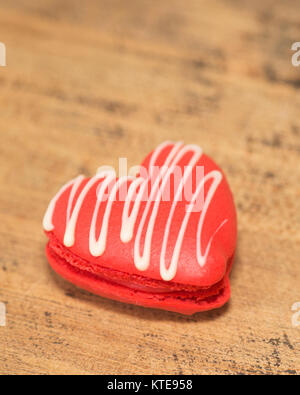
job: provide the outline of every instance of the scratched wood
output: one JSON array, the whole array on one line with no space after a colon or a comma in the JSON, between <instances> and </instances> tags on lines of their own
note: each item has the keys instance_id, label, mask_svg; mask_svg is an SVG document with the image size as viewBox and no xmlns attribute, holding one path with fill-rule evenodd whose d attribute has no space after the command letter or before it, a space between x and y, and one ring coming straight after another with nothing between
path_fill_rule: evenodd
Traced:
<instances>
[{"instance_id":1,"label":"scratched wood","mask_svg":"<svg viewBox=\"0 0 300 395\"><path fill-rule=\"evenodd\" d=\"M7 47L7 68L0 68L0 301L5 304L7 325L0 328L0 373L31 374L153 374L201 374L300 374L300 328L292 325L292 305L300 300L299 280L300 276L300 69L291 65L291 44L300 40L300 10L298 1L172 1L133 0L77 1L0 0L0 39ZM128 157L130 166L140 163L145 154L165 139L180 140L201 145L224 168L235 196L239 222L239 241L235 265L231 278L233 299L224 308L190 317L126 305L94 296L64 281L49 269L44 252L46 240L41 227L42 217L50 199L60 186L80 172L91 176L100 165L117 165L118 157Z\"/></svg>"}]
</instances>

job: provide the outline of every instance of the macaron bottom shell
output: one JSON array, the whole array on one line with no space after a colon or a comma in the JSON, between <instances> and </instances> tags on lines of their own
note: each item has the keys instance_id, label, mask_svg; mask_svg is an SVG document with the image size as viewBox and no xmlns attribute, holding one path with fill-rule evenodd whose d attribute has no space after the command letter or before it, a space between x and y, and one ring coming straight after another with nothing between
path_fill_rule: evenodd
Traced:
<instances>
[{"instance_id":1,"label":"macaron bottom shell","mask_svg":"<svg viewBox=\"0 0 300 395\"><path fill-rule=\"evenodd\" d=\"M231 263L230 261L228 265L228 270L222 283L222 287L217 290L216 294L213 294L209 288L201 292L198 296L193 292L193 296L181 293L167 294L160 292L147 292L122 285L112 281L108 281L92 273L80 269L69 263L53 251L49 242L46 248L46 253L49 263L55 272L71 283L94 294L107 298L122 302L128 303L149 308L153 308L176 312L187 315L191 315L198 312L205 311L222 307L230 298L230 291L229 274Z\"/></svg>"}]
</instances>

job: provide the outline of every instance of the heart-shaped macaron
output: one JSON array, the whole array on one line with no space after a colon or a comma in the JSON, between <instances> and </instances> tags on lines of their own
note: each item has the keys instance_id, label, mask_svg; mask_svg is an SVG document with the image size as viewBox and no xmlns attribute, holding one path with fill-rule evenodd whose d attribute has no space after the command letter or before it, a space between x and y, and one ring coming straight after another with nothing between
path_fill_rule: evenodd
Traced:
<instances>
[{"instance_id":1,"label":"heart-shaped macaron","mask_svg":"<svg viewBox=\"0 0 300 395\"><path fill-rule=\"evenodd\" d=\"M126 176L118 178L111 172L101 172L91 179L80 176L66 184L51 201L44 218L44 229L49 239L46 251L49 262L55 271L66 279L80 287L102 296L124 302L189 314L222 306L230 298L229 274L233 260L237 237L236 214L232 194L222 171L198 146L167 142L162 144L145 159L137 177Z\"/></svg>"}]
</instances>

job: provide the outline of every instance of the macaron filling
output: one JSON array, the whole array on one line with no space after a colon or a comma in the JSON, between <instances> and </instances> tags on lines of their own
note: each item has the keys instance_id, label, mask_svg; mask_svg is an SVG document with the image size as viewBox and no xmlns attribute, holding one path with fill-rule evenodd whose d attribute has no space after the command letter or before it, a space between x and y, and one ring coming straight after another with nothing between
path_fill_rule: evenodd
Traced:
<instances>
[{"instance_id":1,"label":"macaron filling","mask_svg":"<svg viewBox=\"0 0 300 395\"><path fill-rule=\"evenodd\" d=\"M225 278L210 287L201 287L160 280L150 279L143 276L131 274L111 269L98 265L94 265L80 257L76 256L61 243L56 238L53 234L49 235L48 250L52 257L76 270L83 276L88 276L92 275L97 278L99 282L104 281L117 285L128 288L135 291L153 294L170 295L180 297L200 300L219 295L225 287Z\"/></svg>"}]
</instances>

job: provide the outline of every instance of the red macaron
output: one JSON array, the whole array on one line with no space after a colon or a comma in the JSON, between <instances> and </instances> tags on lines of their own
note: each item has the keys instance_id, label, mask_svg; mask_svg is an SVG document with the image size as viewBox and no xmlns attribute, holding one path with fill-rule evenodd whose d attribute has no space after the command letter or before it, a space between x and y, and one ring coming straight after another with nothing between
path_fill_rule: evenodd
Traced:
<instances>
[{"instance_id":1,"label":"red macaron","mask_svg":"<svg viewBox=\"0 0 300 395\"><path fill-rule=\"evenodd\" d=\"M91 179L80 176L66 184L51 201L44 218L44 229L49 239L46 250L49 263L56 272L72 283L93 293L123 302L188 314L220 307L226 303L230 296L229 275L233 260L237 235L236 213L232 194L222 171L198 146L167 142L156 148L144 161L136 178L128 176L117 178L111 171L101 172Z\"/></svg>"}]
</instances>

